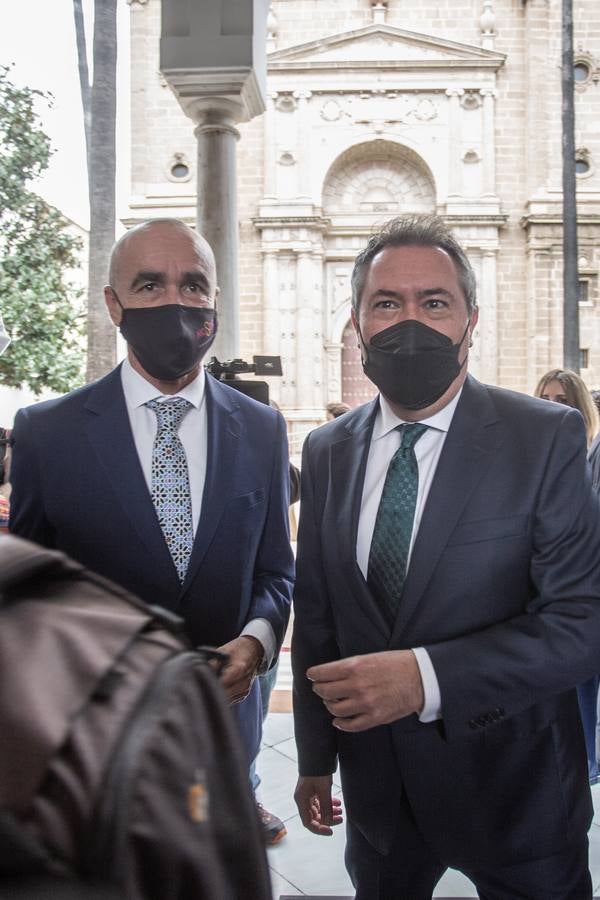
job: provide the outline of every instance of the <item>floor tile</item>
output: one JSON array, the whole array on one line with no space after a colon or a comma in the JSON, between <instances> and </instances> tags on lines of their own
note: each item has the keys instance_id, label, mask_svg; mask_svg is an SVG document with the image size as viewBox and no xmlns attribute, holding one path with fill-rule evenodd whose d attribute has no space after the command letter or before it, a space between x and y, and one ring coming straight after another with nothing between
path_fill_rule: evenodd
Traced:
<instances>
[{"instance_id":1,"label":"floor tile","mask_svg":"<svg viewBox=\"0 0 600 900\"><path fill-rule=\"evenodd\" d=\"M293 717L291 713L273 713L267 716L263 729L263 744L270 746L286 741L293 737L294 733L293 722Z\"/></svg>"},{"instance_id":2,"label":"floor tile","mask_svg":"<svg viewBox=\"0 0 600 900\"><path fill-rule=\"evenodd\" d=\"M286 879L271 869L271 886L274 900L278 900L281 895L294 896L301 896L302 892L300 891Z\"/></svg>"},{"instance_id":3,"label":"floor tile","mask_svg":"<svg viewBox=\"0 0 600 900\"><path fill-rule=\"evenodd\" d=\"M281 875L293 884L302 892L309 895L329 894L353 896L353 889L345 868L343 859L345 842L344 826L338 826L331 837L319 837L308 832L302 825L299 817L296 816L287 822L288 834L284 840L268 851L269 864L272 870Z\"/></svg>"},{"instance_id":4,"label":"floor tile","mask_svg":"<svg viewBox=\"0 0 600 900\"><path fill-rule=\"evenodd\" d=\"M433 895L434 898L467 898L478 897L477 892L471 881L465 877L462 873L450 869L444 875L438 884Z\"/></svg>"},{"instance_id":5,"label":"floor tile","mask_svg":"<svg viewBox=\"0 0 600 900\"><path fill-rule=\"evenodd\" d=\"M261 751L257 764L257 771L262 780L257 792L258 798L266 809L284 821L297 814L297 809L293 797L293 793L297 778L297 767L295 762L288 757L280 753L275 749L270 747Z\"/></svg>"}]
</instances>

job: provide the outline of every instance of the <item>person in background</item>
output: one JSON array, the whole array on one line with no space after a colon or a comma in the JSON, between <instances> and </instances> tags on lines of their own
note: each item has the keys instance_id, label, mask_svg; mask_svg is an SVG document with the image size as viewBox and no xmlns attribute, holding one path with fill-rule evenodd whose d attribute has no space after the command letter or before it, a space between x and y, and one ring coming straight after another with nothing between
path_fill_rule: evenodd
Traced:
<instances>
[{"instance_id":1,"label":"person in background","mask_svg":"<svg viewBox=\"0 0 600 900\"><path fill-rule=\"evenodd\" d=\"M117 241L112 252L105 300L110 317L127 342L127 359L107 376L59 399L39 403L18 412L14 424L10 532L63 551L92 570L114 581L149 603L162 606L182 617L191 642L219 647L229 657L220 680L232 704L250 764L258 752L262 730L260 693L256 676L274 664L287 626L295 568L288 527L289 470L285 421L278 412L247 397L207 374L201 363L217 332L217 276L213 252L207 241L178 219L158 219L136 226Z\"/></svg>"},{"instance_id":2,"label":"person in background","mask_svg":"<svg viewBox=\"0 0 600 900\"><path fill-rule=\"evenodd\" d=\"M598 410L591 393L582 378L573 371L557 368L549 371L541 377L534 392L534 396L562 404L578 410L584 419L588 449L590 448L600 428L600 420Z\"/></svg>"},{"instance_id":3,"label":"person in background","mask_svg":"<svg viewBox=\"0 0 600 900\"><path fill-rule=\"evenodd\" d=\"M589 460L592 472L592 481L597 493L600 488L600 457L598 453L600 420L598 410L592 394L581 377L574 372L558 368L551 370L542 376L535 390L535 396L577 409L581 414L585 423ZM578 700L585 737L590 784L596 784L600 779L600 728L598 707L600 675L595 675L577 687Z\"/></svg>"},{"instance_id":4,"label":"person in background","mask_svg":"<svg viewBox=\"0 0 600 900\"><path fill-rule=\"evenodd\" d=\"M0 426L0 532L8 532L9 516L9 512L10 506L9 502L11 487L9 482L11 453L10 444L10 430Z\"/></svg>"},{"instance_id":5,"label":"person in background","mask_svg":"<svg viewBox=\"0 0 600 900\"><path fill-rule=\"evenodd\" d=\"M471 337L478 321L475 274L464 251L441 217L401 215L371 237L352 271L352 319L366 375L380 389L379 397L312 431L304 443L292 649L295 729L299 769L295 798L303 825L316 835L329 836L342 817L331 779L339 761L346 820L346 863L359 900L428 900L448 866L463 872L486 900L592 900L587 837L593 811L575 686L596 672L600 655L600 522L597 499L586 476L585 428L577 411L481 383L467 373Z\"/></svg>"},{"instance_id":6,"label":"person in background","mask_svg":"<svg viewBox=\"0 0 600 900\"><path fill-rule=\"evenodd\" d=\"M10 433L9 429L0 427L0 533L8 531L9 515L9 507L10 485L9 480L10 458ZM11 341L10 337L5 329L2 317L0 314L0 355L2 355L9 345Z\"/></svg>"},{"instance_id":7,"label":"person in background","mask_svg":"<svg viewBox=\"0 0 600 900\"><path fill-rule=\"evenodd\" d=\"M600 494L600 431L590 446L588 454L588 459L590 463L592 475L592 482L596 491ZM600 390L592 390L591 395L593 399L600 416Z\"/></svg>"},{"instance_id":8,"label":"person in background","mask_svg":"<svg viewBox=\"0 0 600 900\"><path fill-rule=\"evenodd\" d=\"M342 402L332 402L326 405L326 418L328 422L343 415L352 408L347 404Z\"/></svg>"}]
</instances>

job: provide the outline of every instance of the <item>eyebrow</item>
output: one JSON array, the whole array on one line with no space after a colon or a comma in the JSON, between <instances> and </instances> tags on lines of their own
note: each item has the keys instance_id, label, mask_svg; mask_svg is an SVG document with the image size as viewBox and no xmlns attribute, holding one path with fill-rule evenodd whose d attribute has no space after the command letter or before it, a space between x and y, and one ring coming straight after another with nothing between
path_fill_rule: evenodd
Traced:
<instances>
[{"instance_id":1,"label":"eyebrow","mask_svg":"<svg viewBox=\"0 0 600 900\"><path fill-rule=\"evenodd\" d=\"M154 282L162 286L166 281L165 273L156 271L144 270L136 274L131 284L130 289L134 289L144 282ZM181 284L187 284L194 282L199 283L202 288L208 292L210 288L210 285L207 276L200 270L194 270L183 273Z\"/></svg>"},{"instance_id":2,"label":"eyebrow","mask_svg":"<svg viewBox=\"0 0 600 900\"><path fill-rule=\"evenodd\" d=\"M416 292L418 298L426 298L430 296L437 296L442 295L454 299L454 294L446 289L439 287L441 288L428 288ZM372 295L373 298L378 297L388 297L392 299L400 299L404 296L404 292L385 289L380 289Z\"/></svg>"}]
</instances>

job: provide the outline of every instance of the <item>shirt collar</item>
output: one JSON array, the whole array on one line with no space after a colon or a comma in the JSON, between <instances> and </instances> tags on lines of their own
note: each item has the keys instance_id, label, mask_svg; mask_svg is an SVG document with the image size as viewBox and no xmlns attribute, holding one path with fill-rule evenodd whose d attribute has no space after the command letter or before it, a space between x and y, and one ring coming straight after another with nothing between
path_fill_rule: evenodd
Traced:
<instances>
[{"instance_id":1,"label":"shirt collar","mask_svg":"<svg viewBox=\"0 0 600 900\"><path fill-rule=\"evenodd\" d=\"M132 366L128 358L124 358L121 369L121 379L126 403L128 410L132 411L144 405L150 400L163 398L167 399L167 395L163 395L157 392L157 388L148 381L138 372ZM196 378L185 387L174 395L168 395L168 397L181 397L189 401L196 409L200 409L204 400L205 386L205 372L203 366L200 366L199 372Z\"/></svg>"},{"instance_id":2,"label":"shirt collar","mask_svg":"<svg viewBox=\"0 0 600 900\"><path fill-rule=\"evenodd\" d=\"M389 403L384 396L379 394L379 409L373 431L372 440L376 440L385 436L399 425L406 424L405 420L398 417L393 411ZM425 419L418 420L429 427L444 432L448 431L463 388L461 387L454 398L444 407L433 415Z\"/></svg>"}]
</instances>

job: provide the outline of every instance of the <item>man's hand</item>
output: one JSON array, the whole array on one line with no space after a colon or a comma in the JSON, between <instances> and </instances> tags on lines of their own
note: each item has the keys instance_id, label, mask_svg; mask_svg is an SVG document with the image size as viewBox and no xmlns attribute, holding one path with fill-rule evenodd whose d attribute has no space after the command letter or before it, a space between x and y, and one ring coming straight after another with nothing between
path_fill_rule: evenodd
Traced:
<instances>
[{"instance_id":1,"label":"man's hand","mask_svg":"<svg viewBox=\"0 0 600 900\"><path fill-rule=\"evenodd\" d=\"M323 701L327 709L334 717L332 724L342 731L357 732L391 722L422 710L424 703L424 694L418 665L412 650L396 650L362 655L311 667L306 673L309 680L313 682L313 690Z\"/></svg>"},{"instance_id":2,"label":"man's hand","mask_svg":"<svg viewBox=\"0 0 600 900\"><path fill-rule=\"evenodd\" d=\"M300 776L294 794L294 798L304 827L313 833L322 836L329 836L333 834L332 827L342 822L341 803L340 799L332 796L332 775L310 777L306 776Z\"/></svg>"},{"instance_id":3,"label":"man's hand","mask_svg":"<svg viewBox=\"0 0 600 900\"><path fill-rule=\"evenodd\" d=\"M226 691L231 704L239 703L247 697L264 655L263 647L257 639L248 635L243 635L218 648L222 652L229 656L229 660L222 670L220 681Z\"/></svg>"}]
</instances>

